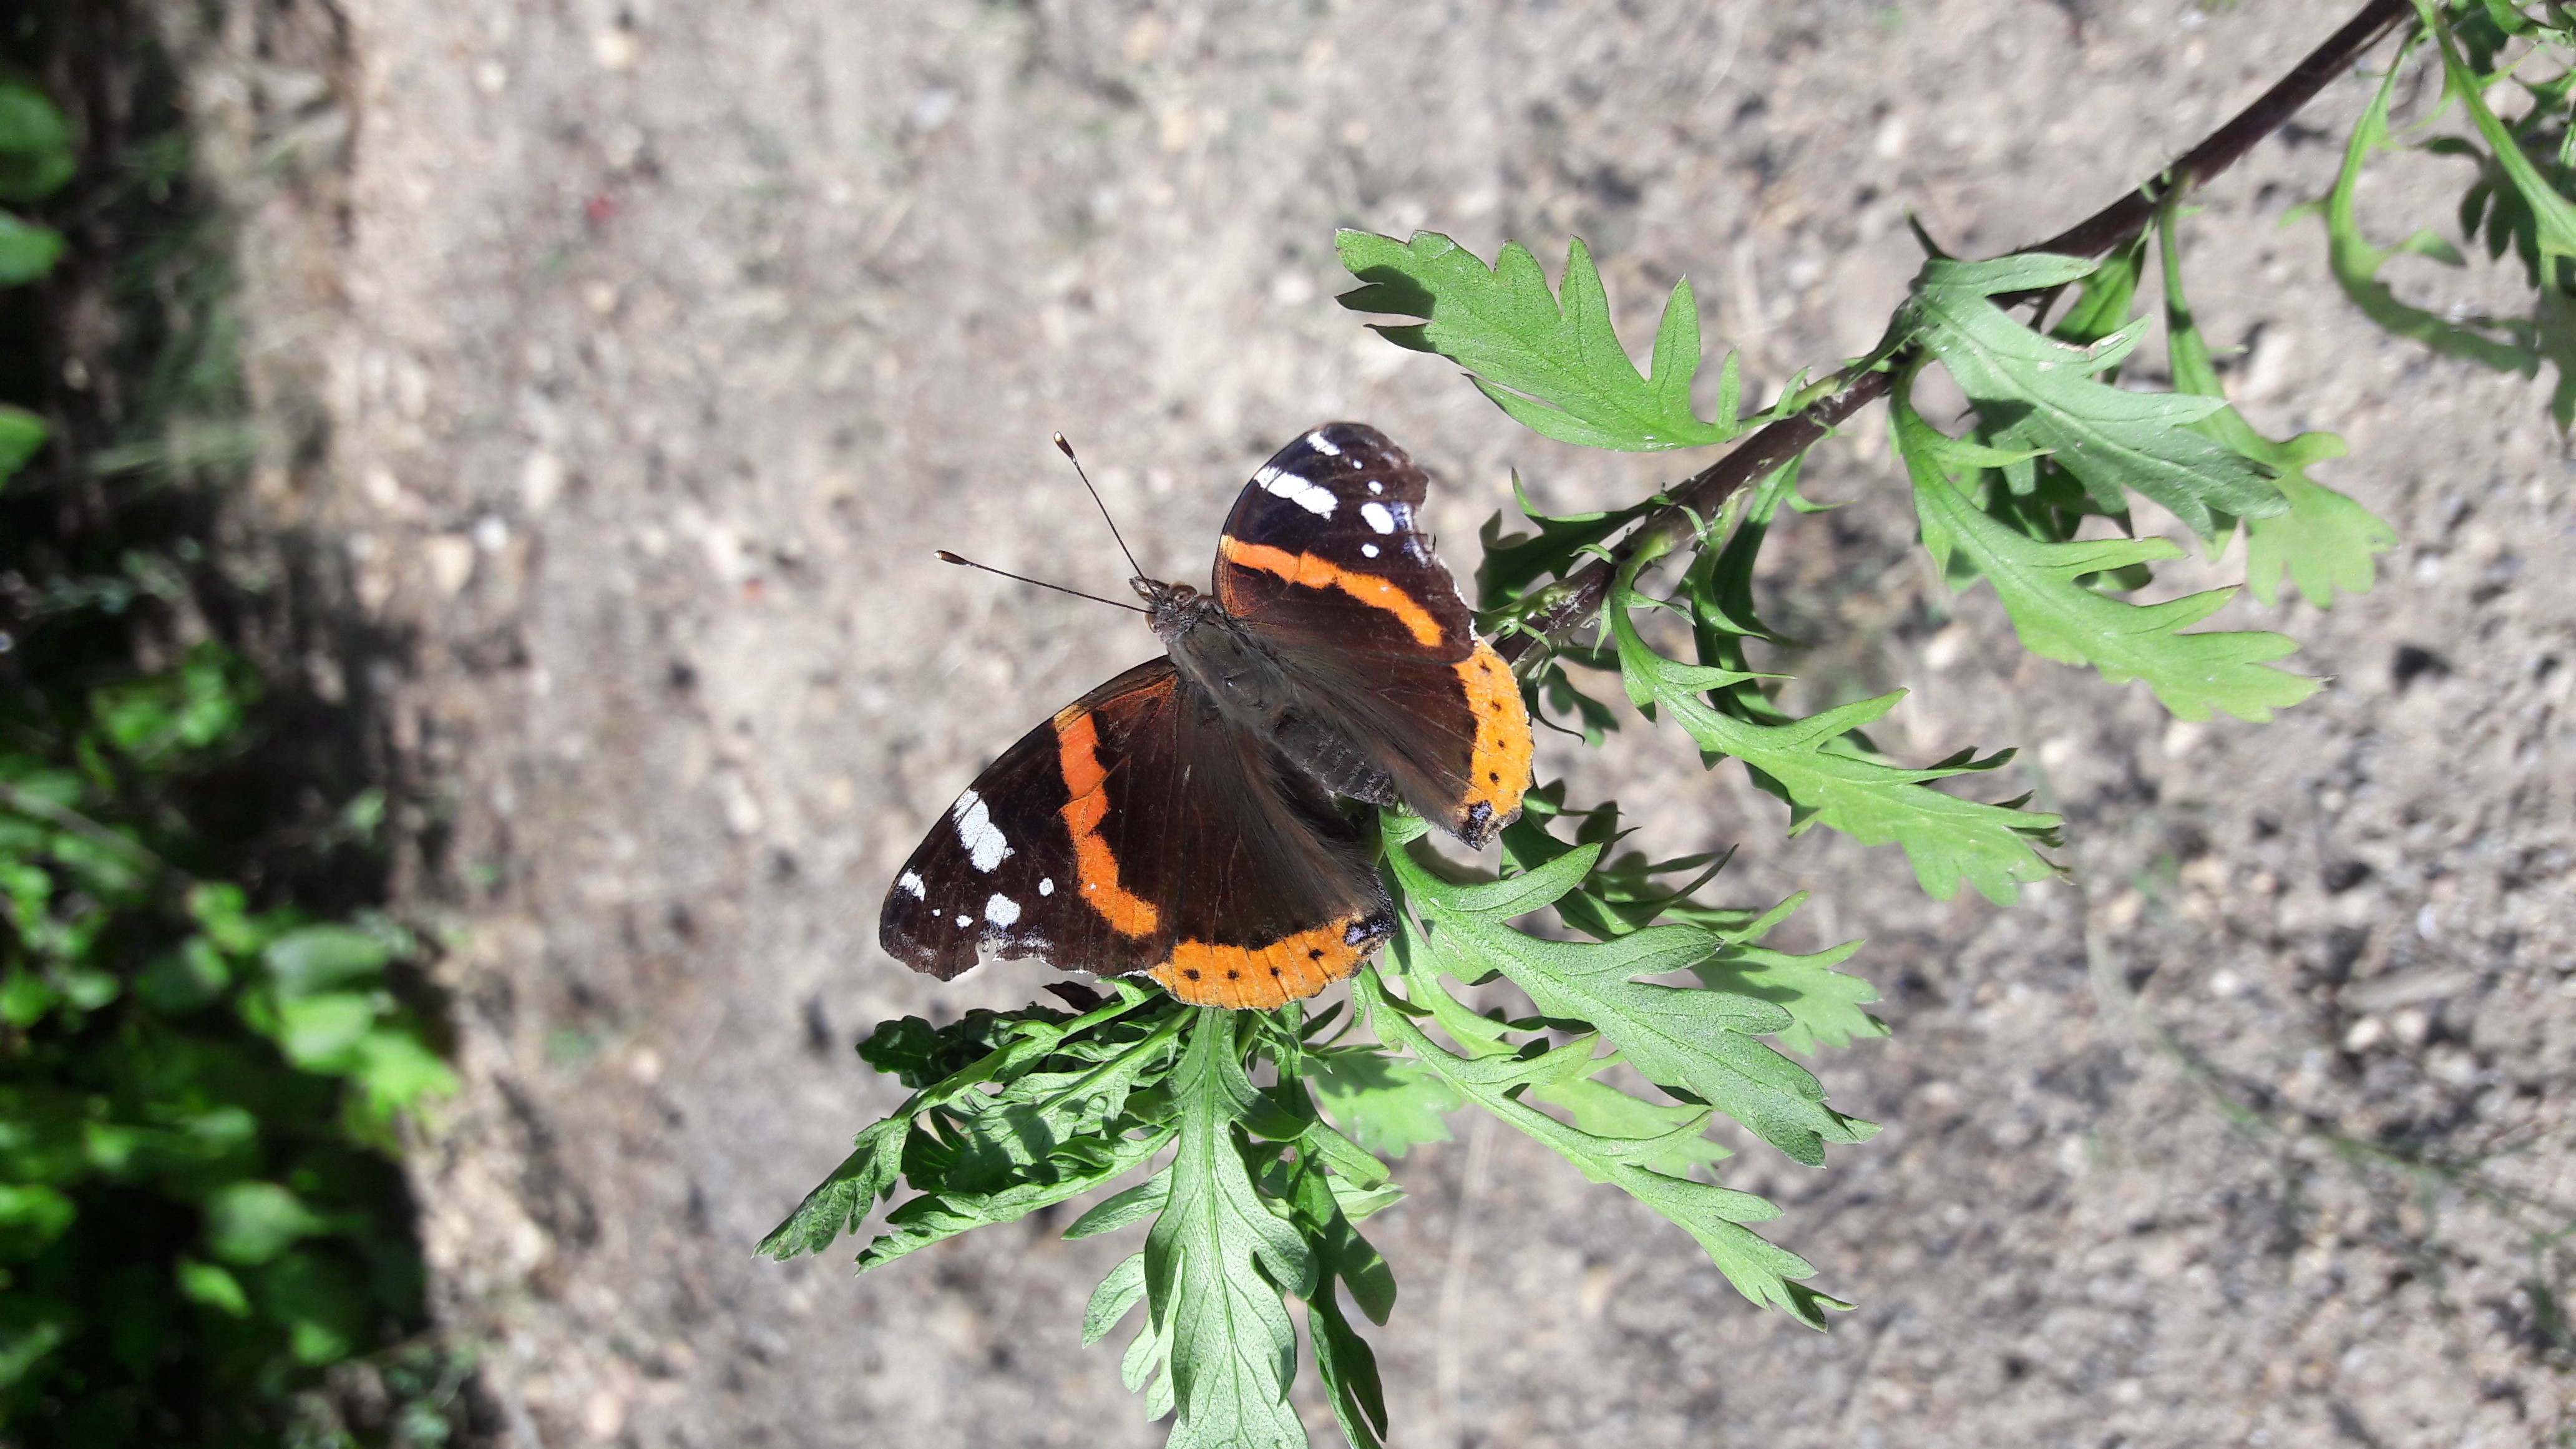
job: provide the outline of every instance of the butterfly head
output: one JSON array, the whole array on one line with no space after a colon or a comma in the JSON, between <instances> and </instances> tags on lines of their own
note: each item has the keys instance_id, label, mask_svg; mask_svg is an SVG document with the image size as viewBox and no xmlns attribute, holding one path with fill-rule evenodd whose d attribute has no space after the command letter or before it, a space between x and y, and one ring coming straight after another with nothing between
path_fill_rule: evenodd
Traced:
<instances>
[{"instance_id":1,"label":"butterfly head","mask_svg":"<svg viewBox=\"0 0 2576 1449\"><path fill-rule=\"evenodd\" d=\"M1130 580L1131 588L1146 602L1150 625L1158 637L1168 644L1224 612L1216 600L1186 584L1168 583L1140 576Z\"/></svg>"}]
</instances>

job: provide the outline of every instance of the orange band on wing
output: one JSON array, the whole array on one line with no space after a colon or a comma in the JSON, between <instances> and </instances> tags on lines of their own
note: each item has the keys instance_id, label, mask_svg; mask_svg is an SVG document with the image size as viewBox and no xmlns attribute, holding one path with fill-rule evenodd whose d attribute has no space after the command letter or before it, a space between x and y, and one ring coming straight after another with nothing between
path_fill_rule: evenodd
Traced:
<instances>
[{"instance_id":1,"label":"orange band on wing","mask_svg":"<svg viewBox=\"0 0 2576 1449\"><path fill-rule=\"evenodd\" d=\"M1392 613L1424 647L1438 647L1443 640L1440 626L1427 610L1391 582L1379 576L1345 570L1311 554L1292 554L1276 547L1243 543L1229 535L1220 537L1220 554L1238 566L1272 574L1296 585L1315 588L1339 588L1364 604Z\"/></svg>"},{"instance_id":2,"label":"orange band on wing","mask_svg":"<svg viewBox=\"0 0 2576 1449\"><path fill-rule=\"evenodd\" d=\"M1169 959L1145 973L1185 1003L1241 1009L1267 1009L1314 995L1333 982L1348 978L1387 935L1382 920L1350 939L1365 918L1353 915L1260 947L1215 945L1190 939L1179 942Z\"/></svg>"},{"instance_id":3,"label":"orange band on wing","mask_svg":"<svg viewBox=\"0 0 2576 1449\"><path fill-rule=\"evenodd\" d=\"M1516 814L1531 780L1533 734L1524 699L1509 665L1487 644L1479 640L1473 655L1455 665L1476 723L1469 791L1462 802L1462 811L1471 814L1479 803L1490 808L1487 828L1498 828Z\"/></svg>"},{"instance_id":4,"label":"orange band on wing","mask_svg":"<svg viewBox=\"0 0 2576 1449\"><path fill-rule=\"evenodd\" d=\"M1097 758L1097 731L1090 712L1077 704L1057 713L1053 721L1059 744L1061 770L1070 799L1060 812L1071 832L1080 896L1123 936L1136 937L1152 934L1160 922L1157 907L1122 888L1118 863L1108 843L1095 832L1110 808L1105 789L1106 771Z\"/></svg>"}]
</instances>

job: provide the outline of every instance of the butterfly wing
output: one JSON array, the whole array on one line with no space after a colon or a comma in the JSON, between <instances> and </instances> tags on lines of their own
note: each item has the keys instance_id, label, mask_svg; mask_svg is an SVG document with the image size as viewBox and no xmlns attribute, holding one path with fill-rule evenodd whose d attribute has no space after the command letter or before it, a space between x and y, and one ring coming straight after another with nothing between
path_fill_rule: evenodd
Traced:
<instances>
[{"instance_id":1,"label":"butterfly wing","mask_svg":"<svg viewBox=\"0 0 2576 1449\"><path fill-rule=\"evenodd\" d=\"M1060 968L1104 975L1149 974L1187 1002L1264 1008L1313 994L1350 973L1393 930L1391 909L1359 835L1324 790L1259 737L1227 720L1163 658L1127 670L1029 733L979 776L907 862L882 909L880 935L886 951L919 970L947 980L974 966L987 946L1006 957L1040 956Z\"/></svg>"},{"instance_id":2,"label":"butterfly wing","mask_svg":"<svg viewBox=\"0 0 2576 1449\"><path fill-rule=\"evenodd\" d=\"M1278 742L1311 772L1347 793L1387 803L1398 795L1431 821L1479 848L1516 815L1530 782L1531 728L1517 682L1499 656L1475 635L1469 610L1417 521L1429 478L1384 435L1366 425L1344 422L1316 428L1284 448L1252 476L1222 534L1212 587L1220 604L1278 652L1298 689L1299 709ZM1392 789L1378 793L1344 755L1363 757Z\"/></svg>"}]
</instances>

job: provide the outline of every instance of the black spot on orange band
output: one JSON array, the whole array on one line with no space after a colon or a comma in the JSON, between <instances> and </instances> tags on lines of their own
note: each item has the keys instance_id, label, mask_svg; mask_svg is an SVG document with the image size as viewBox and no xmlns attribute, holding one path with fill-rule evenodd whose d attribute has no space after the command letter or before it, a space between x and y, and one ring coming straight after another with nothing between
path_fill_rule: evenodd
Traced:
<instances>
[{"instance_id":1,"label":"black spot on orange band","mask_svg":"<svg viewBox=\"0 0 2576 1449\"><path fill-rule=\"evenodd\" d=\"M1507 663L1487 644L1479 640L1473 655L1455 665L1476 729L1467 789L1455 824L1462 841L1480 848L1500 826L1515 818L1531 781L1533 742L1532 729L1520 688Z\"/></svg>"},{"instance_id":2,"label":"black spot on orange band","mask_svg":"<svg viewBox=\"0 0 2576 1449\"><path fill-rule=\"evenodd\" d=\"M1393 922L1382 914L1345 917L1263 946L1223 946L1188 939L1178 943L1167 960L1146 973L1185 1003L1242 1009L1267 1009L1315 995L1329 985L1350 976L1392 931Z\"/></svg>"}]
</instances>

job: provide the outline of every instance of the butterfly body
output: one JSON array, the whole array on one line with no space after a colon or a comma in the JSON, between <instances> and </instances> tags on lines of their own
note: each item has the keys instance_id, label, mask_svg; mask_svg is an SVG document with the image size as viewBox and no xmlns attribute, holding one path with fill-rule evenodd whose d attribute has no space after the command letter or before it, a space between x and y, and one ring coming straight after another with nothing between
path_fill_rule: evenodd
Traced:
<instances>
[{"instance_id":1,"label":"butterfly body","mask_svg":"<svg viewBox=\"0 0 2576 1449\"><path fill-rule=\"evenodd\" d=\"M1466 606L1413 521L1428 479L1379 432L1339 422L1308 432L1253 476L1227 521L1211 591L1141 578L1131 581L1166 652L1119 675L1030 732L976 779L905 865L880 914L888 953L944 980L973 966L986 948L1104 975L1147 974L1192 1003L1262 1008L1310 995L1351 973L1394 929L1392 906L1370 860L1366 834L1333 797L1411 808L1476 848L1513 818L1529 782L1529 722L1510 669L1474 633Z\"/></svg>"}]
</instances>

